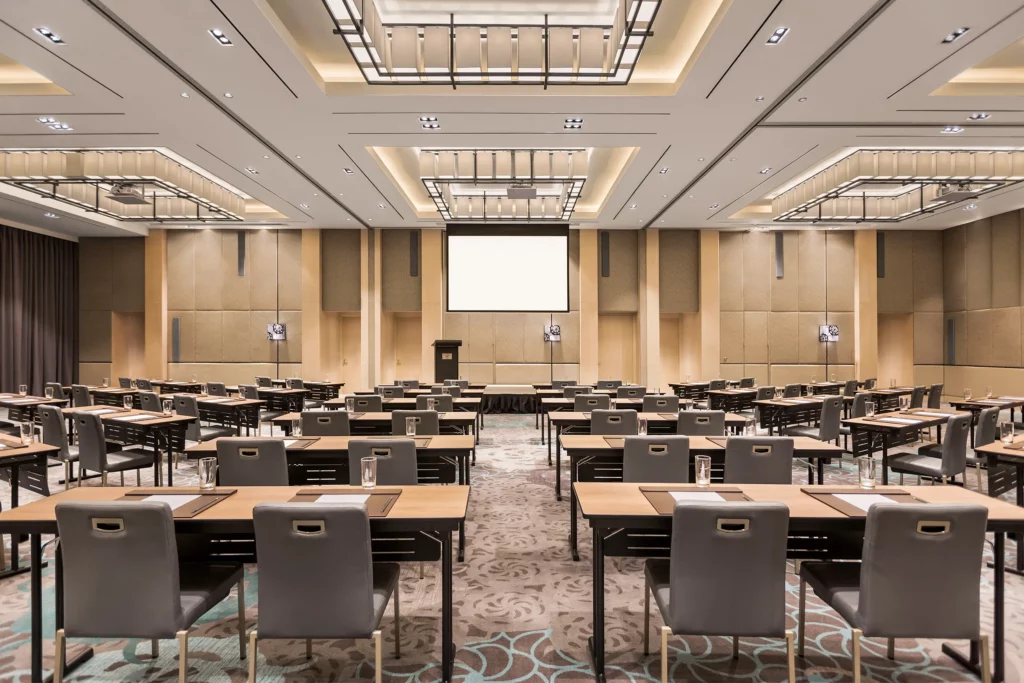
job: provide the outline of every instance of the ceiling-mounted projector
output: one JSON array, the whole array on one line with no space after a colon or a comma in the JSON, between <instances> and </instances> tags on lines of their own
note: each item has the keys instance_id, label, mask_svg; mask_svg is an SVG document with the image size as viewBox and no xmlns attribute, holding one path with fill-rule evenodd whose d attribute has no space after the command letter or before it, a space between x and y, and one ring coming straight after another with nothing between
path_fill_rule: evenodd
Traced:
<instances>
[{"instance_id":1,"label":"ceiling-mounted projector","mask_svg":"<svg viewBox=\"0 0 1024 683\"><path fill-rule=\"evenodd\" d=\"M974 199L978 197L978 192L972 190L970 184L966 183L959 183L955 188L948 184L943 184L939 186L936 195L936 201L951 203L958 202L970 199Z\"/></svg>"},{"instance_id":2,"label":"ceiling-mounted projector","mask_svg":"<svg viewBox=\"0 0 1024 683\"><path fill-rule=\"evenodd\" d=\"M142 186L129 183L117 183L112 185L111 189L107 196L110 199L126 205L145 205L151 203L144 197L144 191Z\"/></svg>"},{"instance_id":3,"label":"ceiling-mounted projector","mask_svg":"<svg viewBox=\"0 0 1024 683\"><path fill-rule=\"evenodd\" d=\"M507 189L507 198L512 199L522 199L531 200L537 198L537 188L529 184L510 184Z\"/></svg>"}]
</instances>

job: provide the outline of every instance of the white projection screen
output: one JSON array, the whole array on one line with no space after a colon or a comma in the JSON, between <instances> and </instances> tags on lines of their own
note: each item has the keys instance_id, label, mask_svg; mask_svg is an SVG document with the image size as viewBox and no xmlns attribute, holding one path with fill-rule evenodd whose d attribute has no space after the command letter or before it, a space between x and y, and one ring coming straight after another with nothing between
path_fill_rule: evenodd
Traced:
<instances>
[{"instance_id":1,"label":"white projection screen","mask_svg":"<svg viewBox=\"0 0 1024 683\"><path fill-rule=\"evenodd\" d=\"M569 310L569 262L568 229L473 228L449 225L447 236L447 310L451 312L563 312Z\"/></svg>"}]
</instances>

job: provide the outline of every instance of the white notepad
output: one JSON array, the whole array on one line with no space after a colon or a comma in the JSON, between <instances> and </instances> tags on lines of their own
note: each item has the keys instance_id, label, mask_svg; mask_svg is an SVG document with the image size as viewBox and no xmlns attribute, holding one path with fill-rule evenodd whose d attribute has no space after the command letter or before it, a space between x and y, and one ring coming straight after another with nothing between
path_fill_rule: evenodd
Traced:
<instances>
[{"instance_id":1,"label":"white notepad","mask_svg":"<svg viewBox=\"0 0 1024 683\"><path fill-rule=\"evenodd\" d=\"M721 495L713 491L671 491L670 494L676 502L687 501L721 502L725 500Z\"/></svg>"},{"instance_id":2,"label":"white notepad","mask_svg":"<svg viewBox=\"0 0 1024 683\"><path fill-rule=\"evenodd\" d=\"M123 421L131 421L146 420L163 417L159 415L147 414L135 414L118 418L118 420Z\"/></svg>"},{"instance_id":3,"label":"white notepad","mask_svg":"<svg viewBox=\"0 0 1024 683\"><path fill-rule=\"evenodd\" d=\"M923 412L920 411L913 413L917 416L938 417L949 417L951 416L945 413L933 412Z\"/></svg>"},{"instance_id":4,"label":"white notepad","mask_svg":"<svg viewBox=\"0 0 1024 683\"><path fill-rule=\"evenodd\" d=\"M370 496L367 494L326 494L318 497L317 502L322 503L339 504L364 505Z\"/></svg>"},{"instance_id":5,"label":"white notepad","mask_svg":"<svg viewBox=\"0 0 1024 683\"><path fill-rule=\"evenodd\" d=\"M921 420L905 418L889 417L884 417L879 419L879 421L886 422L908 424L919 424Z\"/></svg>"},{"instance_id":6,"label":"white notepad","mask_svg":"<svg viewBox=\"0 0 1024 683\"><path fill-rule=\"evenodd\" d=\"M298 441L298 439L285 439L284 442L285 447L288 448L290 447Z\"/></svg>"},{"instance_id":7,"label":"white notepad","mask_svg":"<svg viewBox=\"0 0 1024 683\"><path fill-rule=\"evenodd\" d=\"M189 503L199 498L199 495L181 494L160 494L148 496L141 502L154 502L158 503L162 502L168 504L172 510Z\"/></svg>"},{"instance_id":8,"label":"white notepad","mask_svg":"<svg viewBox=\"0 0 1024 683\"><path fill-rule=\"evenodd\" d=\"M99 409L101 410L96 410L84 411L89 414L94 415L102 415L116 412L120 412L115 409Z\"/></svg>"},{"instance_id":9,"label":"white notepad","mask_svg":"<svg viewBox=\"0 0 1024 683\"><path fill-rule=\"evenodd\" d=\"M39 400L35 398L20 398L13 400L9 400L8 403L17 404L32 402Z\"/></svg>"},{"instance_id":10,"label":"white notepad","mask_svg":"<svg viewBox=\"0 0 1024 683\"><path fill-rule=\"evenodd\" d=\"M204 399L204 403L217 403L225 401L233 400L227 397L223 397L219 398L210 398Z\"/></svg>"},{"instance_id":11,"label":"white notepad","mask_svg":"<svg viewBox=\"0 0 1024 683\"><path fill-rule=\"evenodd\" d=\"M879 504L898 504L897 502L880 494L861 494L832 494L837 498L853 506L866 512L872 505Z\"/></svg>"}]
</instances>

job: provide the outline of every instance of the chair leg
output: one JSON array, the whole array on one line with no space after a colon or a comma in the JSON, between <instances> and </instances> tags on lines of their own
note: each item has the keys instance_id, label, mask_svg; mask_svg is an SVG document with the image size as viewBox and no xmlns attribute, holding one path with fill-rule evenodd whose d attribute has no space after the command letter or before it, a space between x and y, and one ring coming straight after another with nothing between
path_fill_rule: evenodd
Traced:
<instances>
[{"instance_id":1,"label":"chair leg","mask_svg":"<svg viewBox=\"0 0 1024 683\"><path fill-rule=\"evenodd\" d=\"M257 630L254 629L249 638L249 649L252 653L251 657L249 657L249 677L248 679L249 683L255 683L256 679L257 649Z\"/></svg>"},{"instance_id":2,"label":"chair leg","mask_svg":"<svg viewBox=\"0 0 1024 683\"><path fill-rule=\"evenodd\" d=\"M312 659L312 639L306 639L306 656L307 660Z\"/></svg>"},{"instance_id":3,"label":"chair leg","mask_svg":"<svg viewBox=\"0 0 1024 683\"><path fill-rule=\"evenodd\" d=\"M64 483L65 491L69 490L71 477L71 462L66 460L64 461L65 485Z\"/></svg>"},{"instance_id":4,"label":"chair leg","mask_svg":"<svg viewBox=\"0 0 1024 683\"><path fill-rule=\"evenodd\" d=\"M422 579L424 578L424 562L421 561L419 564L419 578Z\"/></svg>"},{"instance_id":5,"label":"chair leg","mask_svg":"<svg viewBox=\"0 0 1024 683\"><path fill-rule=\"evenodd\" d=\"M246 625L245 610L246 612L244 589L244 579L240 579L237 586L238 598L238 629L239 651L240 659L246 659L245 637Z\"/></svg>"},{"instance_id":6,"label":"chair leg","mask_svg":"<svg viewBox=\"0 0 1024 683\"><path fill-rule=\"evenodd\" d=\"M661 679L662 683L668 683L668 672L669 668L668 663L668 637L671 633L671 629L667 626L663 626L661 632Z\"/></svg>"},{"instance_id":7,"label":"chair leg","mask_svg":"<svg viewBox=\"0 0 1024 683\"><path fill-rule=\"evenodd\" d=\"M375 683L381 683L382 679L382 642L381 631L378 629L373 632L372 637L374 642L375 656Z\"/></svg>"},{"instance_id":8,"label":"chair leg","mask_svg":"<svg viewBox=\"0 0 1024 683\"><path fill-rule=\"evenodd\" d=\"M154 660L159 657L159 639L151 639L151 654Z\"/></svg>"},{"instance_id":9,"label":"chair leg","mask_svg":"<svg viewBox=\"0 0 1024 683\"><path fill-rule=\"evenodd\" d=\"M862 631L859 629L852 629L853 683L861 683L861 643Z\"/></svg>"},{"instance_id":10,"label":"chair leg","mask_svg":"<svg viewBox=\"0 0 1024 683\"><path fill-rule=\"evenodd\" d=\"M400 582L396 582L396 589L394 595L394 619L395 655L396 659L401 657L400 642L401 638L400 627Z\"/></svg>"},{"instance_id":11,"label":"chair leg","mask_svg":"<svg viewBox=\"0 0 1024 683\"><path fill-rule=\"evenodd\" d=\"M989 638L987 634L982 634L980 638L980 655L981 675L982 683L991 683L990 661L989 646Z\"/></svg>"},{"instance_id":12,"label":"chair leg","mask_svg":"<svg viewBox=\"0 0 1024 683\"><path fill-rule=\"evenodd\" d=\"M141 485L141 469L136 469L136 485L137 487Z\"/></svg>"},{"instance_id":13,"label":"chair leg","mask_svg":"<svg viewBox=\"0 0 1024 683\"><path fill-rule=\"evenodd\" d=\"M899 473L899 484L902 485L903 485L904 481L904 475L901 471L901 473Z\"/></svg>"},{"instance_id":14,"label":"chair leg","mask_svg":"<svg viewBox=\"0 0 1024 683\"><path fill-rule=\"evenodd\" d=\"M895 659L895 638L887 638L887 657L891 660Z\"/></svg>"},{"instance_id":15,"label":"chair leg","mask_svg":"<svg viewBox=\"0 0 1024 683\"><path fill-rule=\"evenodd\" d=\"M176 637L179 642L179 683L186 683L187 679L188 665L188 630L178 631Z\"/></svg>"},{"instance_id":16,"label":"chair leg","mask_svg":"<svg viewBox=\"0 0 1024 683\"><path fill-rule=\"evenodd\" d=\"M65 663L66 648L65 645L65 632L63 628L56 631L55 640L54 666L53 675L53 683L62 683Z\"/></svg>"},{"instance_id":17,"label":"chair leg","mask_svg":"<svg viewBox=\"0 0 1024 683\"><path fill-rule=\"evenodd\" d=\"M732 658L735 660L739 658L739 640L737 636L732 636L732 643L733 649Z\"/></svg>"},{"instance_id":18,"label":"chair leg","mask_svg":"<svg viewBox=\"0 0 1024 683\"><path fill-rule=\"evenodd\" d=\"M788 678L789 683L795 683L796 678L795 669L795 634L791 628L785 632L785 637L787 649L787 656Z\"/></svg>"},{"instance_id":19,"label":"chair leg","mask_svg":"<svg viewBox=\"0 0 1024 683\"><path fill-rule=\"evenodd\" d=\"M107 479L108 481L108 474L105 470L101 475L101 486L102 486L106 487L108 484Z\"/></svg>"},{"instance_id":20,"label":"chair leg","mask_svg":"<svg viewBox=\"0 0 1024 683\"><path fill-rule=\"evenodd\" d=\"M644 599L644 628L643 639L644 647L643 652L645 656L649 656L649 636L650 614L650 588L645 576Z\"/></svg>"},{"instance_id":21,"label":"chair leg","mask_svg":"<svg viewBox=\"0 0 1024 683\"><path fill-rule=\"evenodd\" d=\"M805 649L805 622L806 600L806 581L801 577L799 588L798 634L798 652L800 657L804 657Z\"/></svg>"},{"instance_id":22,"label":"chair leg","mask_svg":"<svg viewBox=\"0 0 1024 683\"><path fill-rule=\"evenodd\" d=\"M120 473L120 486L123 487L125 486L124 473L123 469Z\"/></svg>"}]
</instances>

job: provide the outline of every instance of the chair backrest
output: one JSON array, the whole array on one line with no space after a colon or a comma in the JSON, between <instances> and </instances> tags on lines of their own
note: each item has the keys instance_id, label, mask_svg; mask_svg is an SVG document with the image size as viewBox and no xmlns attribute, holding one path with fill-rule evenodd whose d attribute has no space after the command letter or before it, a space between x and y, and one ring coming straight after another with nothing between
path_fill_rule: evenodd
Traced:
<instances>
[{"instance_id":1,"label":"chair backrest","mask_svg":"<svg viewBox=\"0 0 1024 683\"><path fill-rule=\"evenodd\" d=\"M387 385L375 387L375 393L384 398L400 398L404 397L404 387Z\"/></svg>"},{"instance_id":2,"label":"chair backrest","mask_svg":"<svg viewBox=\"0 0 1024 683\"><path fill-rule=\"evenodd\" d=\"M925 638L977 639L979 635L980 593L979 589L988 510L978 505L898 504L870 506L867 515L861 569L860 593L857 612L860 627L866 635Z\"/></svg>"},{"instance_id":3,"label":"chair backrest","mask_svg":"<svg viewBox=\"0 0 1024 683\"><path fill-rule=\"evenodd\" d=\"M256 386L261 387L272 387L272 382L270 376L256 376L255 378Z\"/></svg>"},{"instance_id":4,"label":"chair backrest","mask_svg":"<svg viewBox=\"0 0 1024 683\"><path fill-rule=\"evenodd\" d=\"M842 417L843 397L836 395L829 395L822 400L821 410L819 420L819 439L824 442L832 441L838 438L840 431Z\"/></svg>"},{"instance_id":5,"label":"chair backrest","mask_svg":"<svg viewBox=\"0 0 1024 683\"><path fill-rule=\"evenodd\" d=\"M416 410L429 410L429 401L436 401L436 406L435 410L438 412L452 412L454 408L453 396L442 394L436 395L433 394L429 395L419 395L416 399Z\"/></svg>"},{"instance_id":6,"label":"chair backrest","mask_svg":"<svg viewBox=\"0 0 1024 683\"><path fill-rule=\"evenodd\" d=\"M864 392L862 392L855 395L851 408L851 417L866 417L866 403L872 399L872 394Z\"/></svg>"},{"instance_id":7,"label":"chair backrest","mask_svg":"<svg viewBox=\"0 0 1024 683\"><path fill-rule=\"evenodd\" d=\"M209 396L224 397L228 395L225 384L221 382L207 382L207 393Z\"/></svg>"},{"instance_id":8,"label":"chair backrest","mask_svg":"<svg viewBox=\"0 0 1024 683\"><path fill-rule=\"evenodd\" d=\"M400 386L407 389L412 389L419 388L420 384L418 380L395 380L394 384L397 386Z\"/></svg>"},{"instance_id":9,"label":"chair backrest","mask_svg":"<svg viewBox=\"0 0 1024 683\"><path fill-rule=\"evenodd\" d=\"M581 393L574 396L574 412L589 412L596 409L606 410L610 408L611 403L610 398L607 394L591 394Z\"/></svg>"},{"instance_id":10,"label":"chair backrest","mask_svg":"<svg viewBox=\"0 0 1024 683\"><path fill-rule=\"evenodd\" d=\"M57 504L55 510L64 567L64 627L68 636L112 638L170 638L185 626L180 594L179 562L172 512L165 502L62 502Z\"/></svg>"},{"instance_id":11,"label":"chair backrest","mask_svg":"<svg viewBox=\"0 0 1024 683\"><path fill-rule=\"evenodd\" d=\"M726 440L724 482L731 484L792 484L794 441L791 437L760 436L732 436Z\"/></svg>"},{"instance_id":12,"label":"chair backrest","mask_svg":"<svg viewBox=\"0 0 1024 683\"><path fill-rule=\"evenodd\" d=\"M355 412L383 412L383 398L379 395L354 395L354 406Z\"/></svg>"},{"instance_id":13,"label":"chair backrest","mask_svg":"<svg viewBox=\"0 0 1024 683\"><path fill-rule=\"evenodd\" d=\"M238 385L241 397L248 400L259 400L258 386L254 385L246 385Z\"/></svg>"},{"instance_id":14,"label":"chair backrest","mask_svg":"<svg viewBox=\"0 0 1024 683\"><path fill-rule=\"evenodd\" d=\"M552 389L558 390L563 389L568 386L572 386L577 384L577 380L552 380Z\"/></svg>"},{"instance_id":15,"label":"chair backrest","mask_svg":"<svg viewBox=\"0 0 1024 683\"><path fill-rule=\"evenodd\" d=\"M743 377L740 381L739 388L753 388L755 385L755 377Z\"/></svg>"},{"instance_id":16,"label":"chair backrest","mask_svg":"<svg viewBox=\"0 0 1024 683\"><path fill-rule=\"evenodd\" d=\"M774 398L776 388L773 386L761 386L757 388L755 400L770 400Z\"/></svg>"},{"instance_id":17,"label":"chair backrest","mask_svg":"<svg viewBox=\"0 0 1024 683\"><path fill-rule=\"evenodd\" d=\"M216 440L217 452L219 484L223 486L285 486L289 484L287 457L284 442L280 439L227 437Z\"/></svg>"},{"instance_id":18,"label":"chair backrest","mask_svg":"<svg viewBox=\"0 0 1024 683\"><path fill-rule=\"evenodd\" d=\"M964 473L966 466L967 449L972 418L970 414L951 416L947 421L942 444L942 454L941 475L949 477L956 476Z\"/></svg>"},{"instance_id":19,"label":"chair backrest","mask_svg":"<svg viewBox=\"0 0 1024 683\"><path fill-rule=\"evenodd\" d=\"M468 389L469 385L468 380L456 379L446 379L443 384L450 386L457 386L461 389L464 390Z\"/></svg>"},{"instance_id":20,"label":"chair backrest","mask_svg":"<svg viewBox=\"0 0 1024 683\"><path fill-rule=\"evenodd\" d=\"M58 382L48 382L44 384L44 389L48 388L52 390L52 394L54 399L63 399L67 398L62 384Z\"/></svg>"},{"instance_id":21,"label":"chair backrest","mask_svg":"<svg viewBox=\"0 0 1024 683\"><path fill-rule=\"evenodd\" d=\"M304 381L300 378L286 378L285 383L285 387L288 389L304 389Z\"/></svg>"},{"instance_id":22,"label":"chair backrest","mask_svg":"<svg viewBox=\"0 0 1024 683\"><path fill-rule=\"evenodd\" d=\"M563 396L565 398L572 398L581 394L589 394L593 392L594 388L590 386L576 385L571 385L562 388Z\"/></svg>"},{"instance_id":23,"label":"chair backrest","mask_svg":"<svg viewBox=\"0 0 1024 683\"><path fill-rule=\"evenodd\" d=\"M448 395L454 398L458 398L462 396L462 388L458 386L444 385L446 386L433 386L430 393L437 395L436 394Z\"/></svg>"},{"instance_id":24,"label":"chair backrest","mask_svg":"<svg viewBox=\"0 0 1024 683\"><path fill-rule=\"evenodd\" d=\"M670 603L665 622L677 634L702 634L719 633L740 636L781 636L786 628L786 553L789 511L785 504L774 502L680 502L674 509L670 553Z\"/></svg>"},{"instance_id":25,"label":"chair backrest","mask_svg":"<svg viewBox=\"0 0 1024 683\"><path fill-rule=\"evenodd\" d=\"M182 394L174 395L173 402L176 415L199 417L198 403L196 399L193 395ZM201 441L201 431L198 419L186 424L186 440Z\"/></svg>"},{"instance_id":26,"label":"chair backrest","mask_svg":"<svg viewBox=\"0 0 1024 683\"><path fill-rule=\"evenodd\" d=\"M397 410L392 412L392 435L405 437L406 433L406 419L411 418L415 420L416 424L416 435L423 435L427 436L439 434L439 423L437 411L425 410Z\"/></svg>"},{"instance_id":27,"label":"chair backrest","mask_svg":"<svg viewBox=\"0 0 1024 683\"><path fill-rule=\"evenodd\" d=\"M621 386L624 383L620 380L598 380L596 387L603 390L614 390Z\"/></svg>"},{"instance_id":28,"label":"chair backrest","mask_svg":"<svg viewBox=\"0 0 1024 683\"><path fill-rule=\"evenodd\" d=\"M975 428L975 434L974 449L994 442L999 436L998 422L999 420L1000 409L998 406L981 410L978 416L977 424ZM45 432L45 423L44 425L44 434Z\"/></svg>"},{"instance_id":29,"label":"chair backrest","mask_svg":"<svg viewBox=\"0 0 1024 683\"><path fill-rule=\"evenodd\" d=\"M719 378L717 379L712 379L709 383L709 390L723 390L727 388L727 380Z\"/></svg>"},{"instance_id":30,"label":"chair backrest","mask_svg":"<svg viewBox=\"0 0 1024 683\"><path fill-rule=\"evenodd\" d=\"M689 483L689 437L678 435L628 436L624 440L623 463L623 481L642 483Z\"/></svg>"},{"instance_id":31,"label":"chair backrest","mask_svg":"<svg viewBox=\"0 0 1024 683\"><path fill-rule=\"evenodd\" d=\"M642 408L642 412L649 413L665 413L674 414L679 412L680 406L680 400L678 396L672 395L647 395L643 397Z\"/></svg>"},{"instance_id":32,"label":"chair backrest","mask_svg":"<svg viewBox=\"0 0 1024 683\"><path fill-rule=\"evenodd\" d=\"M106 471L106 457L107 453L105 436L101 416L88 413L75 413L73 418L79 451L80 465L87 470L101 473Z\"/></svg>"},{"instance_id":33,"label":"chair backrest","mask_svg":"<svg viewBox=\"0 0 1024 683\"><path fill-rule=\"evenodd\" d=\"M87 386L76 384L72 386L72 403L74 407L87 407L93 404L91 395Z\"/></svg>"},{"instance_id":34,"label":"chair backrest","mask_svg":"<svg viewBox=\"0 0 1024 683\"><path fill-rule=\"evenodd\" d=\"M852 397L856 395L858 390L859 385L857 380L853 379L854 380L847 380L844 385L843 395L845 396Z\"/></svg>"},{"instance_id":35,"label":"chair backrest","mask_svg":"<svg viewBox=\"0 0 1024 683\"><path fill-rule=\"evenodd\" d=\"M922 385L913 387L910 400L910 408L921 408L924 404L924 397L926 390L925 386Z\"/></svg>"},{"instance_id":36,"label":"chair backrest","mask_svg":"<svg viewBox=\"0 0 1024 683\"><path fill-rule=\"evenodd\" d=\"M418 483L416 446L413 439L401 438L392 439L351 439L348 445L350 485L356 486L361 485L361 460L365 457L377 457L377 472L376 485L381 486L414 485Z\"/></svg>"},{"instance_id":37,"label":"chair backrest","mask_svg":"<svg viewBox=\"0 0 1024 683\"><path fill-rule=\"evenodd\" d=\"M591 411L591 426L590 433L598 435L636 435L638 431L638 412L630 409L612 410L597 409Z\"/></svg>"},{"instance_id":38,"label":"chair backrest","mask_svg":"<svg viewBox=\"0 0 1024 683\"><path fill-rule=\"evenodd\" d=\"M800 397L802 393L802 385L798 383L793 383L791 384L786 384L784 390L784 397L789 398Z\"/></svg>"},{"instance_id":39,"label":"chair backrest","mask_svg":"<svg viewBox=\"0 0 1024 683\"><path fill-rule=\"evenodd\" d=\"M678 412L677 433L690 436L725 436L725 412L718 410L689 410Z\"/></svg>"},{"instance_id":40,"label":"chair backrest","mask_svg":"<svg viewBox=\"0 0 1024 683\"><path fill-rule=\"evenodd\" d=\"M348 413L344 411L305 411L301 413L302 436L350 436L350 418Z\"/></svg>"},{"instance_id":41,"label":"chair backrest","mask_svg":"<svg viewBox=\"0 0 1024 683\"><path fill-rule=\"evenodd\" d=\"M864 382L864 387L869 390L875 388L877 383L877 378L867 378Z\"/></svg>"},{"instance_id":42,"label":"chair backrest","mask_svg":"<svg viewBox=\"0 0 1024 683\"><path fill-rule=\"evenodd\" d=\"M156 392L148 391L141 391L139 394L141 409L145 411L157 412L161 412L162 408L160 396Z\"/></svg>"},{"instance_id":43,"label":"chair backrest","mask_svg":"<svg viewBox=\"0 0 1024 683\"><path fill-rule=\"evenodd\" d=\"M928 400L927 404L929 408L937 409L941 407L942 394L944 385L940 383L931 385L928 394Z\"/></svg>"},{"instance_id":44,"label":"chair backrest","mask_svg":"<svg viewBox=\"0 0 1024 683\"><path fill-rule=\"evenodd\" d=\"M140 390L148 391L152 391L153 387L152 383L149 379L141 378L137 378L136 381L136 388Z\"/></svg>"},{"instance_id":45,"label":"chair backrest","mask_svg":"<svg viewBox=\"0 0 1024 683\"><path fill-rule=\"evenodd\" d=\"M648 392L645 386L630 385L628 386L621 386L616 388L616 398L641 398Z\"/></svg>"},{"instance_id":46,"label":"chair backrest","mask_svg":"<svg viewBox=\"0 0 1024 683\"><path fill-rule=\"evenodd\" d=\"M260 635L267 638L368 638L377 626L373 589L373 573L369 519L365 506L298 503L260 503L253 510L256 550L259 557L260 575L258 590Z\"/></svg>"},{"instance_id":47,"label":"chair backrest","mask_svg":"<svg viewBox=\"0 0 1024 683\"><path fill-rule=\"evenodd\" d=\"M69 456L69 441L63 414L59 407L50 405L40 405L37 409L40 419L43 432L42 437L43 443L59 448L56 458L66 460Z\"/></svg>"},{"instance_id":48,"label":"chair backrest","mask_svg":"<svg viewBox=\"0 0 1024 683\"><path fill-rule=\"evenodd\" d=\"M119 377L118 379L119 387L123 389L128 389L132 388L132 382L131 378L127 377Z\"/></svg>"}]
</instances>

